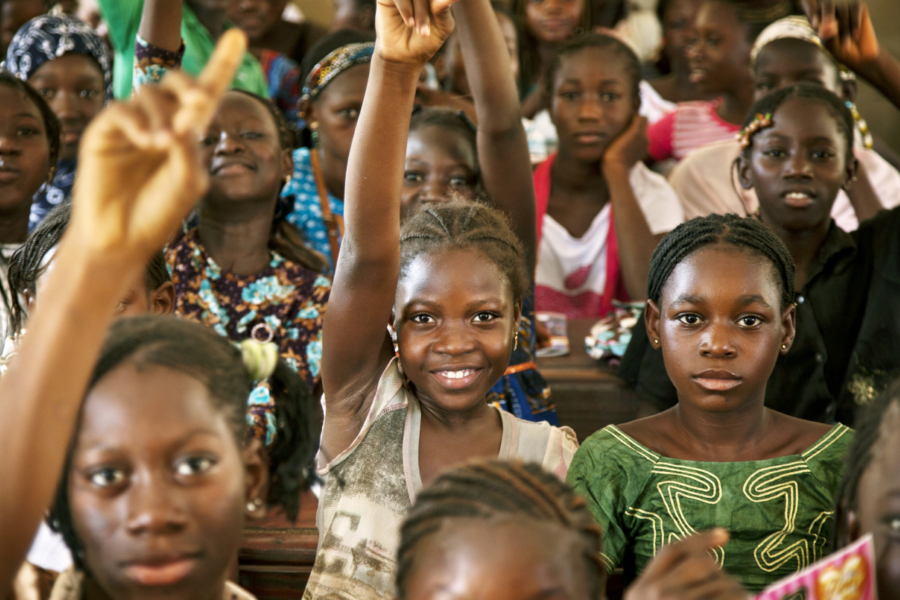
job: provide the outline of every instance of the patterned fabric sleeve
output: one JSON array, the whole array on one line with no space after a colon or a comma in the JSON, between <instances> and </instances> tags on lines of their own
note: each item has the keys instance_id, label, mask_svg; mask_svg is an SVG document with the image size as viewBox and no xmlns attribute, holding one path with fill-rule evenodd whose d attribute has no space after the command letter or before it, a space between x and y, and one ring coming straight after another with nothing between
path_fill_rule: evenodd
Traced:
<instances>
[{"instance_id":1,"label":"patterned fabric sleeve","mask_svg":"<svg viewBox=\"0 0 900 600\"><path fill-rule=\"evenodd\" d=\"M647 461L629 451L611 432L611 428L607 427L588 438L576 453L569 467L566 481L576 492L587 500L588 507L603 531L601 558L610 573L621 564L628 548L632 541L625 523L626 510L631 504L638 491L636 482L646 480Z\"/></svg>"},{"instance_id":2,"label":"patterned fabric sleeve","mask_svg":"<svg viewBox=\"0 0 900 600\"><path fill-rule=\"evenodd\" d=\"M834 497L843 478L846 465L845 457L853 441L855 434L853 430L841 424L837 424L815 444L806 450L802 455L810 470L829 492Z\"/></svg>"},{"instance_id":3,"label":"patterned fabric sleeve","mask_svg":"<svg viewBox=\"0 0 900 600\"><path fill-rule=\"evenodd\" d=\"M167 72L181 67L182 62L185 51L185 45L183 41L180 48L176 53L158 47L149 43L138 34L136 41L133 68L133 93L137 93L142 86L149 84L158 84Z\"/></svg>"}]
</instances>

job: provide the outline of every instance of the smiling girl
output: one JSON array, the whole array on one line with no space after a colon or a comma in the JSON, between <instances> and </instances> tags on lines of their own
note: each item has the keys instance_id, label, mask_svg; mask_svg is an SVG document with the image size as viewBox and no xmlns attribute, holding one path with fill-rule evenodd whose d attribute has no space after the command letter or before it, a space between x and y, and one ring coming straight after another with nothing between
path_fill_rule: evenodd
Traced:
<instances>
[{"instance_id":1,"label":"smiling girl","mask_svg":"<svg viewBox=\"0 0 900 600\"><path fill-rule=\"evenodd\" d=\"M678 405L660 414L619 426L609 426L587 439L572 462L567 481L586 499L605 533L603 556L608 569L624 566L627 577L640 573L662 546L704 529L723 527L732 534L727 548L713 549L718 564L751 591L759 591L771 583L816 561L826 551L832 502L843 470L843 455L852 440L852 431L842 425L828 426L793 418L764 407L767 383L778 357L787 354L795 337L794 266L787 248L766 226L753 219L714 215L689 221L672 231L659 245L651 262L645 322L653 347L662 351L665 367L678 392Z\"/></svg>"},{"instance_id":2,"label":"smiling girl","mask_svg":"<svg viewBox=\"0 0 900 600\"><path fill-rule=\"evenodd\" d=\"M318 519L320 547L305 596L314 599L338 592L362 599L393 596L399 526L419 491L443 469L474 457L517 458L539 463L561 478L577 444L570 430L521 421L486 404L486 394L506 371L517 337L522 298L528 287L522 246L501 214L481 203L444 201L426 204L400 227L401 195L409 120L420 70L454 28L448 2L434 2L430 14L414 11L411 3L400 2L396 5L379 4L376 17L379 30L368 88L348 169L345 244L334 279L334 301L326 315L323 361L325 420L318 462L319 473L327 476ZM499 46L500 32L495 30L500 68L508 72L507 55ZM527 169L527 147L521 138L521 157ZM394 332L396 349L384 329L389 325ZM496 21L485 19L480 24L497 27Z\"/></svg>"},{"instance_id":3,"label":"smiling girl","mask_svg":"<svg viewBox=\"0 0 900 600\"><path fill-rule=\"evenodd\" d=\"M43 96L59 119L61 127L60 154L52 181L43 187L35 197L31 212L30 229L34 229L53 207L70 200L77 164L78 148L84 129L112 96L112 63L104 41L89 27L79 20L66 16L44 15L28 22L20 29L9 48L4 65L10 72L27 81Z\"/></svg>"}]
</instances>

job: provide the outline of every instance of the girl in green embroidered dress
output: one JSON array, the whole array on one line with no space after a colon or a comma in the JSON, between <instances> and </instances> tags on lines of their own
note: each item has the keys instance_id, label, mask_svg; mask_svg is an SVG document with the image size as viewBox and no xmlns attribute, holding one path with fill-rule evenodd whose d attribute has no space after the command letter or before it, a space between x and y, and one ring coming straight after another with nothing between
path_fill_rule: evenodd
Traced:
<instances>
[{"instance_id":1,"label":"girl in green embroidered dress","mask_svg":"<svg viewBox=\"0 0 900 600\"><path fill-rule=\"evenodd\" d=\"M843 470L843 455L852 439L852 431L842 425L831 426L799 420L764 407L766 384L778 356L789 351L795 333L794 264L784 244L758 220L728 215L713 215L688 221L668 234L654 253L650 268L645 321L651 344L662 352L667 372L678 391L679 404L662 413L624 425L607 427L589 438L575 456L568 475L569 484L588 499L590 509L604 529L604 558L609 569L622 565L630 577L640 572L664 545L705 529L721 526L732 533L728 547L714 549L717 563L754 592L815 562L826 549L833 497Z\"/></svg>"}]
</instances>

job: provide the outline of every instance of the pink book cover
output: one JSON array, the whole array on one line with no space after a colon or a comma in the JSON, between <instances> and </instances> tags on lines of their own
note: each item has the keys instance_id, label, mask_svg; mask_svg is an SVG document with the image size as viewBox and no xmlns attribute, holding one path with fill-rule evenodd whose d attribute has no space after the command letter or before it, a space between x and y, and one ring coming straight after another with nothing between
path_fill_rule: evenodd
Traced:
<instances>
[{"instance_id":1,"label":"pink book cover","mask_svg":"<svg viewBox=\"0 0 900 600\"><path fill-rule=\"evenodd\" d=\"M849 546L823 559L801 572L786 578L771 586L753 599L755 600L877 600L874 566L874 554L872 536L868 535Z\"/></svg>"}]
</instances>

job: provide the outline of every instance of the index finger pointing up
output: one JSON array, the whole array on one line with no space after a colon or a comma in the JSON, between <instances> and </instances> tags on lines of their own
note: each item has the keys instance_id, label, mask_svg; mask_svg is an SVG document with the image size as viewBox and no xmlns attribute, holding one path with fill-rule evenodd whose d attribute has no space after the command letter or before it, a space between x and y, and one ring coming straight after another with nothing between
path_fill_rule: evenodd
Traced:
<instances>
[{"instance_id":1,"label":"index finger pointing up","mask_svg":"<svg viewBox=\"0 0 900 600\"><path fill-rule=\"evenodd\" d=\"M241 63L247 47L247 36L241 31L235 27L224 32L217 44L213 53L203 70L198 77L198 82L216 101L228 89Z\"/></svg>"}]
</instances>

